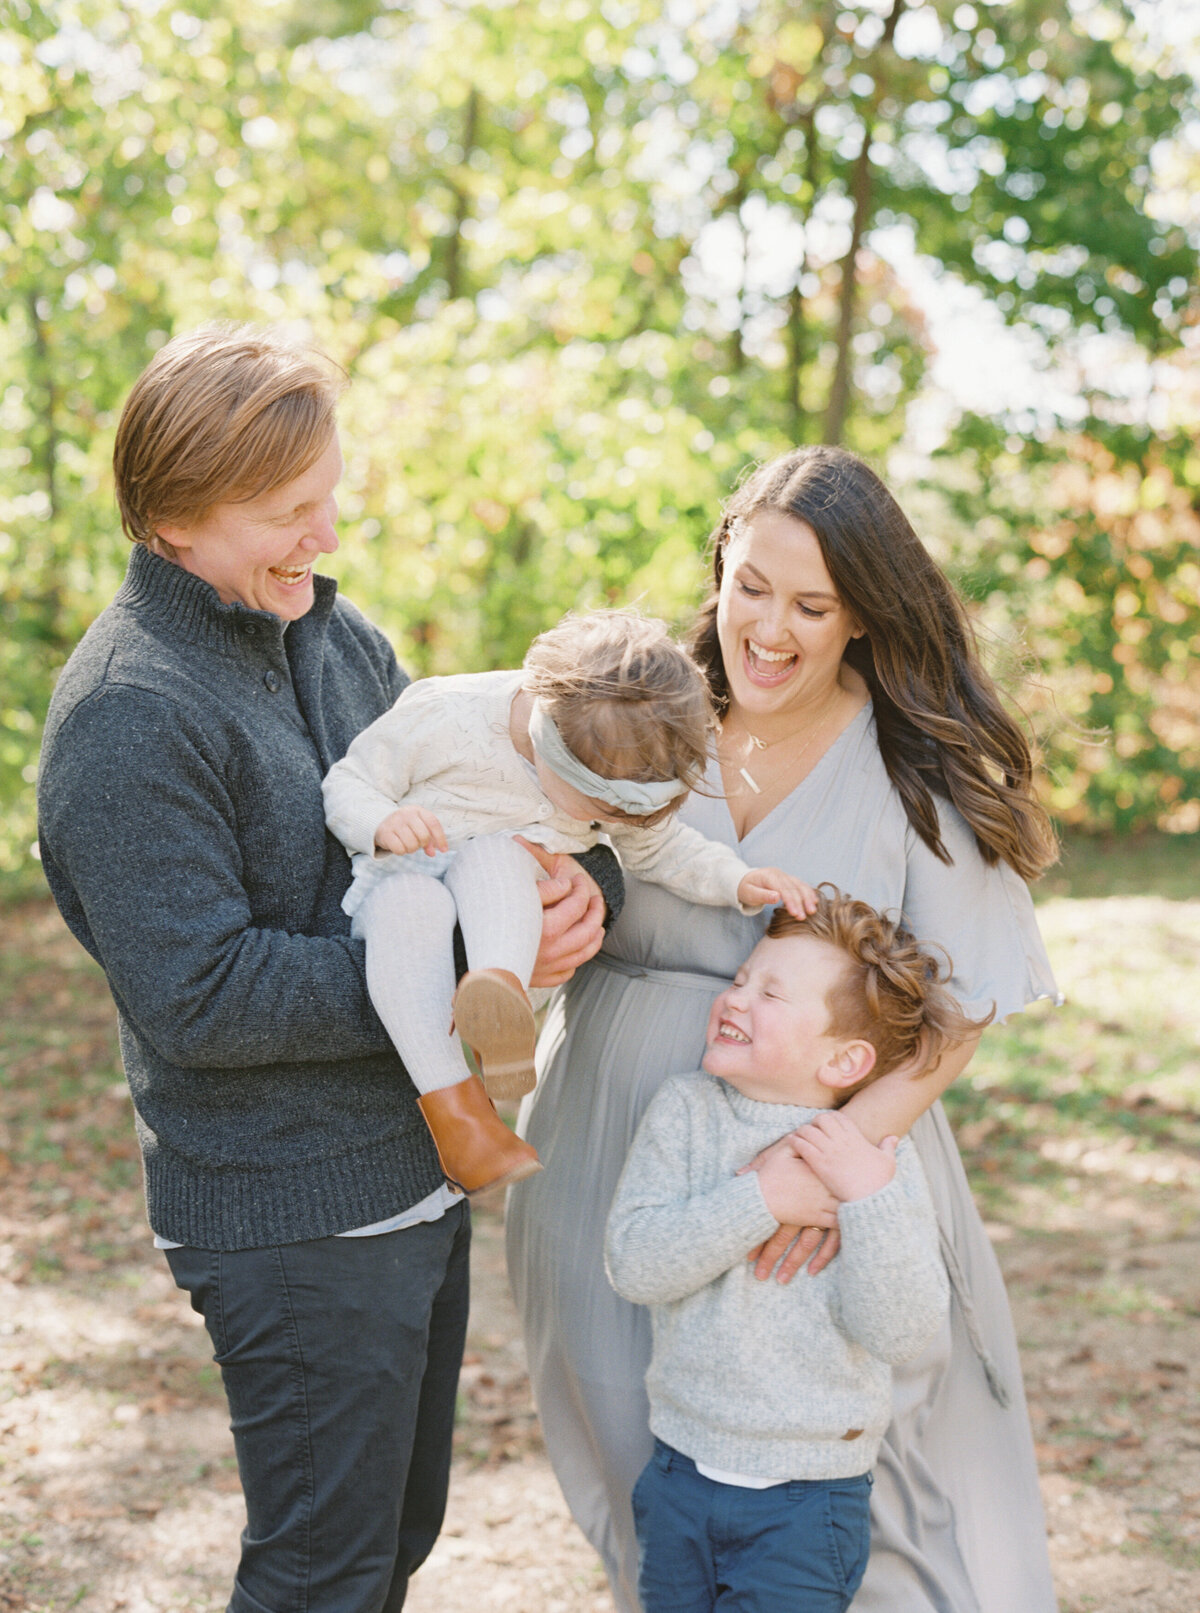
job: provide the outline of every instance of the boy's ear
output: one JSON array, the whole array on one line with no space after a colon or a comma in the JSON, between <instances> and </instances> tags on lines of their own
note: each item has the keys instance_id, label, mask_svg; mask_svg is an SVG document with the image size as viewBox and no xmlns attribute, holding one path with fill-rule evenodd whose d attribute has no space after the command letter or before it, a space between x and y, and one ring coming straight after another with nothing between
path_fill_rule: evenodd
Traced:
<instances>
[{"instance_id":1,"label":"boy's ear","mask_svg":"<svg viewBox=\"0 0 1200 1613\"><path fill-rule=\"evenodd\" d=\"M876 1063L876 1051L873 1045L864 1039L858 1038L843 1043L838 1050L817 1073L817 1080L835 1091L856 1085L868 1076Z\"/></svg>"}]
</instances>

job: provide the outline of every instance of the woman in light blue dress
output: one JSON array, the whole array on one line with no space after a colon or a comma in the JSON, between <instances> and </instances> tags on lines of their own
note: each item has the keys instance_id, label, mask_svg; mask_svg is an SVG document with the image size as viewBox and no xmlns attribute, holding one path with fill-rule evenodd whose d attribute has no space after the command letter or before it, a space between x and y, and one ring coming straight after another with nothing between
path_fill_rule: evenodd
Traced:
<instances>
[{"instance_id":1,"label":"woman in light blue dress","mask_svg":"<svg viewBox=\"0 0 1200 1613\"><path fill-rule=\"evenodd\" d=\"M717 592L702 613L695 641L723 720L706 787L684 806L685 821L755 862L774 863L813 883L827 880L880 908L899 909L919 939L940 943L953 960L952 988L968 1012L1006 1015L1055 990L1025 883L1054 858L1053 836L1032 795L1029 750L978 663L960 604L881 482L849 453L804 448L758 471L732 499L715 538ZM636 1552L629 1495L651 1448L643 1381L650 1350L648 1312L617 1299L603 1275L602 1244L606 1213L631 1139L647 1103L666 1075L699 1068L708 1008L756 942L766 919L697 906L630 878L625 908L597 958L574 977L553 1002L540 1050L541 1082L522 1112L522 1131L538 1147L545 1171L512 1191L507 1219L510 1269L549 1455L574 1516L604 1560L620 1613L636 1613ZM895 1418L876 1467L870 1565L852 1613L1052 1613L1055 1603L1018 1356L1003 1283L937 1096L968 1063L973 1045L946 1057L933 1072L884 1078L853 1099L847 1110L874 1139L911 1128L935 1197L954 1299L948 1327L922 1357L896 1373ZM833 1208L814 1186L813 1223Z\"/></svg>"}]
</instances>

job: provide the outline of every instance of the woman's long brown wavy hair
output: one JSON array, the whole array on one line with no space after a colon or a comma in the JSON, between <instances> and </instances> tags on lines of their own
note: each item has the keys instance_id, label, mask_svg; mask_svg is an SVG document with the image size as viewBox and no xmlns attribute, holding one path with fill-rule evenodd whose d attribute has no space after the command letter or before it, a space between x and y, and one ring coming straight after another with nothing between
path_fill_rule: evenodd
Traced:
<instances>
[{"instance_id":1,"label":"woman's long brown wavy hair","mask_svg":"<svg viewBox=\"0 0 1200 1613\"><path fill-rule=\"evenodd\" d=\"M1057 858L1057 843L1048 816L1034 795L1031 748L981 663L973 630L960 600L880 478L856 456L838 447L799 448L760 468L732 495L712 539L716 589L702 608L689 644L707 676L719 713L728 706L729 690L717 635L717 602L731 527L763 509L804 521L814 532L840 600L865 633L848 644L844 659L866 680L873 704L878 743L883 762L917 834L943 862L951 861L940 834L935 795L948 799L966 819L988 864L1003 860L1025 879L1034 879Z\"/></svg>"}]
</instances>

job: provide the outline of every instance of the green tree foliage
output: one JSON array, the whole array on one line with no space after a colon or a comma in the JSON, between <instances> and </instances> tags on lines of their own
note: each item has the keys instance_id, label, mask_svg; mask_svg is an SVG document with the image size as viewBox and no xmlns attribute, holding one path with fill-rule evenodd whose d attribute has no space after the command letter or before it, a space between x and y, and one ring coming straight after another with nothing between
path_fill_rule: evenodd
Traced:
<instances>
[{"instance_id":1,"label":"green tree foliage","mask_svg":"<svg viewBox=\"0 0 1200 1613\"><path fill-rule=\"evenodd\" d=\"M897 240L985 294L1009 321L1062 348L1104 332L1157 356L1177 345L1195 278L1193 244L1153 198L1154 156L1179 128L1195 86L1151 55L1122 0L846 0L846 4L661 0L306 0L0 0L0 156L6 177L0 204L0 797L6 817L0 871L27 868L36 739L55 671L124 568L107 464L116 412L135 375L167 336L209 317L285 321L336 356L354 380L342 412L347 458L339 574L423 672L511 662L563 608L634 597L683 620L702 586L701 543L741 466L796 441L841 440L881 462L900 439L931 354L926 319L893 265ZM1122 445L1103 400L1091 402L1103 426L1074 448L1037 418L967 423L947 472L968 577L996 564L986 610L1029 619L1034 649L1054 667L1089 669L1070 714L1113 734L1084 785L1055 785L1059 807L1091 824L1146 822L1197 793L1170 728L1128 755L1127 725L1147 717L1172 647L1137 702L1109 664L1122 643L1148 668L1155 635L1106 641L1080 624L1114 582L1088 555L1116 544L1107 505L1083 508L1067 471L1103 452L1117 480L1173 478L1154 575L1166 577L1191 533L1171 442ZM1027 507L1004 501L1022 478L1038 495ZM1046 546L1074 509L1067 548ZM1052 759L1075 778L1078 746ZM1087 604L1054 590L1072 576ZM1111 708L1094 679L1113 676Z\"/></svg>"},{"instance_id":2,"label":"green tree foliage","mask_svg":"<svg viewBox=\"0 0 1200 1613\"><path fill-rule=\"evenodd\" d=\"M1098 429L1044 442L1022 442L975 421L937 459L937 495L951 506L959 522L954 552L964 590L977 601L984 626L1003 639L1017 622L1039 675L1025 698L1045 741L1051 809L1067 824L1125 830L1157 825L1192 834L1200 828L1200 517L1197 513L1200 465L1190 456L1175 464L1158 441L1126 442L1123 455L1115 454Z\"/></svg>"}]
</instances>

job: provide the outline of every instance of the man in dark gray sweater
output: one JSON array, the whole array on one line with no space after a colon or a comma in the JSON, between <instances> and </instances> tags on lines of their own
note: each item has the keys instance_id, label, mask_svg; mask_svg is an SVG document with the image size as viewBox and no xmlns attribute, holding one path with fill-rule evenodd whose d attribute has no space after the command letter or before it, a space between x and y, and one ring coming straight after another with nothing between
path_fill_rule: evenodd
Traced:
<instances>
[{"instance_id":1,"label":"man in dark gray sweater","mask_svg":"<svg viewBox=\"0 0 1200 1613\"><path fill-rule=\"evenodd\" d=\"M342 469L333 411L340 386L331 367L260 332L224 326L169 342L134 387L119 425L113 466L124 528L135 544L125 584L76 649L57 686L46 728L39 787L41 855L53 895L75 935L104 968L119 1012L122 1050L142 1146L150 1227L211 1333L227 1391L249 1519L230 1609L237 1613L394 1613L436 1536L444 1509L455 1392L467 1314L468 1210L445 1184L411 1084L367 998L363 952L341 910L350 863L324 825L320 780L357 732L389 707L407 681L386 641L312 564L336 546L334 489ZM563 978L599 945L604 898L591 880L575 871L543 887L549 903L540 980ZM603 860L594 866L615 900L620 879Z\"/></svg>"}]
</instances>

